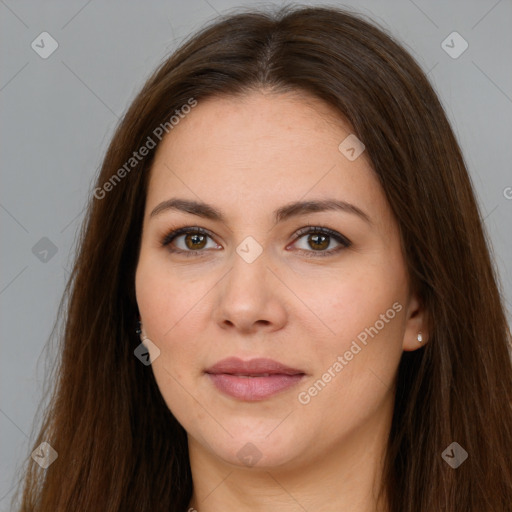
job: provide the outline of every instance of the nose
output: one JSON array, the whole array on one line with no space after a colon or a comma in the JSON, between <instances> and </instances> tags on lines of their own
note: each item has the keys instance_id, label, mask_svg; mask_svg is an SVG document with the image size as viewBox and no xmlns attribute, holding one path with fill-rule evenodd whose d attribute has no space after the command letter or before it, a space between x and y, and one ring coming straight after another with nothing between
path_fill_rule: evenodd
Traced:
<instances>
[{"instance_id":1,"label":"nose","mask_svg":"<svg viewBox=\"0 0 512 512\"><path fill-rule=\"evenodd\" d=\"M234 254L234 261L231 269L217 287L213 316L214 320L222 329L235 331L245 334L254 334L260 332L268 333L281 329L286 323L288 314L285 301L286 289L276 276L277 271L269 269L265 251L255 261L248 263L237 254Z\"/></svg>"}]
</instances>

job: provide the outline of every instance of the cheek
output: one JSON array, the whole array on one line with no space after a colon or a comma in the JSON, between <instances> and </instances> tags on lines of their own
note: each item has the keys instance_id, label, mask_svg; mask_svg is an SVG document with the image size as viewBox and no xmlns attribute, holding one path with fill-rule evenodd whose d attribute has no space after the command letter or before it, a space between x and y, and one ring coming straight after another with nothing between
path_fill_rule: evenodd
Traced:
<instances>
[{"instance_id":1,"label":"cheek","mask_svg":"<svg viewBox=\"0 0 512 512\"><path fill-rule=\"evenodd\" d=\"M204 300L206 284L193 278L177 279L168 265L155 258L140 259L136 274L136 297L146 336L160 348L160 357L152 364L155 375L164 395L172 388L174 393L177 381L187 383L200 369L199 353L203 358L207 354L209 345L201 344L201 335L205 327L203 319L208 318L205 312L208 303Z\"/></svg>"},{"instance_id":2,"label":"cheek","mask_svg":"<svg viewBox=\"0 0 512 512\"><path fill-rule=\"evenodd\" d=\"M333 438L349 432L365 424L381 410L392 403L394 394L394 380L402 352L401 341L403 334L403 325L404 311L397 302L382 301L382 307L372 304L365 310L352 317L341 309L345 324L344 328L339 321L336 337L324 338L324 343L315 351L317 359L314 375L298 390L301 395L296 398L308 411L308 417L322 429L326 438ZM384 321L379 315L384 314Z\"/></svg>"},{"instance_id":3,"label":"cheek","mask_svg":"<svg viewBox=\"0 0 512 512\"><path fill-rule=\"evenodd\" d=\"M321 292L310 295L312 309L319 312L322 323L317 323L323 330L325 325L329 328L321 343L315 344L316 363L314 377L307 383L310 388L302 387L320 409L328 407L333 415L339 419L349 411L356 416L369 409L375 408L391 388L401 355L404 330L405 299L407 290L405 275L401 266L391 262L385 265L366 265L358 272L347 273L341 278L325 282Z\"/></svg>"},{"instance_id":4,"label":"cheek","mask_svg":"<svg viewBox=\"0 0 512 512\"><path fill-rule=\"evenodd\" d=\"M138 306L147 336L168 344L174 333L186 330L193 324L190 320L202 308L201 299L205 295L207 284L204 280L200 281L192 275L183 277L176 276L170 265L166 264L165 258L154 258L142 256L137 267L136 278L136 294Z\"/></svg>"},{"instance_id":5,"label":"cheek","mask_svg":"<svg viewBox=\"0 0 512 512\"><path fill-rule=\"evenodd\" d=\"M168 407L181 424L202 423L206 421L203 410L194 402L191 393L194 389L194 381L200 373L201 369L198 359L198 354L203 354L200 349L197 323L194 319L194 304L199 307L198 301L201 296L196 288L187 286L187 290L196 290L190 293L176 285L169 273L169 269L162 269L157 262L141 259L136 274L136 296L146 336L159 347L160 354L152 363L151 368L161 394Z\"/></svg>"},{"instance_id":6,"label":"cheek","mask_svg":"<svg viewBox=\"0 0 512 512\"><path fill-rule=\"evenodd\" d=\"M399 324L395 317L399 306L392 307L395 302L403 306L406 288L402 273L398 267L394 269L389 267L385 269L379 266L373 267L365 265L355 271L344 273L340 271L340 276L335 279L326 279L321 282L307 296L310 307L317 315L321 327L327 334L331 333L333 340L340 340L341 344L356 337L377 322L380 331L383 321L388 332L390 324Z\"/></svg>"}]
</instances>

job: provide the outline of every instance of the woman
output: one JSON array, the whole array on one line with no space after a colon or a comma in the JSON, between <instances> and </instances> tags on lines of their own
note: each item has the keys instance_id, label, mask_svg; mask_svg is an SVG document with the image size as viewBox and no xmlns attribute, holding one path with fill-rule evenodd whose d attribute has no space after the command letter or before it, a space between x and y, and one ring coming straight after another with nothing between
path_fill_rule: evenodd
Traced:
<instances>
[{"instance_id":1,"label":"woman","mask_svg":"<svg viewBox=\"0 0 512 512\"><path fill-rule=\"evenodd\" d=\"M22 499L21 511L346 510L357 512L507 511L512 509L512 371L506 320L475 199L461 153L439 101L418 65L399 45L374 25L341 10L324 8L287 8L274 15L258 12L231 15L207 27L177 50L149 79L120 124L109 147L90 205L71 281L58 383L35 449L53 460L46 470L31 459Z\"/></svg>"}]
</instances>

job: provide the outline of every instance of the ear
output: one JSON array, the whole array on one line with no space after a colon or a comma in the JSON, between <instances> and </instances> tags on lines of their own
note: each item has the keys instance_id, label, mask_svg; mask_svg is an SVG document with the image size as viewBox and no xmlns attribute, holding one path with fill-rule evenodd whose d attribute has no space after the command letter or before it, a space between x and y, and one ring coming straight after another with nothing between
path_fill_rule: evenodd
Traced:
<instances>
[{"instance_id":1,"label":"ear","mask_svg":"<svg viewBox=\"0 0 512 512\"><path fill-rule=\"evenodd\" d=\"M425 308L423 302L417 293L411 293L406 310L405 331L403 341L403 351L413 351L426 345L429 339L428 324L428 313ZM420 333L421 341L417 338Z\"/></svg>"}]
</instances>

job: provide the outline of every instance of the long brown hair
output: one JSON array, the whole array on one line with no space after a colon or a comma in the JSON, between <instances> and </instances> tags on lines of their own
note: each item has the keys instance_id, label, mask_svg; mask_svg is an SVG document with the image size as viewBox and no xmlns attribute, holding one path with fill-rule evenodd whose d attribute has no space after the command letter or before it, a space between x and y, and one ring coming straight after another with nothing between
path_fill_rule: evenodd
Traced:
<instances>
[{"instance_id":1,"label":"long brown hair","mask_svg":"<svg viewBox=\"0 0 512 512\"><path fill-rule=\"evenodd\" d=\"M385 32L363 18L335 8L288 7L274 12L241 12L222 17L188 40L155 71L126 112L108 149L81 233L79 251L66 292L65 325L54 392L35 446L46 440L58 453L58 459L45 471L29 459L19 511L51 511L181 511L187 508L193 489L185 433L164 402L150 368L140 363L133 353L140 341L136 331L137 308L134 283L149 174L154 152L127 168L132 154L156 136L154 130L189 102L221 95L235 95L258 89L307 92L325 101L349 122L358 138L362 140L398 223L411 281L424 301L429 320L429 342L424 348L403 354L398 373L395 407L385 467L383 489L392 512L486 511L499 512L512 509L512 368L509 349L510 335L478 208L461 152L440 103L423 72L410 55ZM469 458L455 470L440 455L454 441L468 451Z\"/></svg>"}]
</instances>

